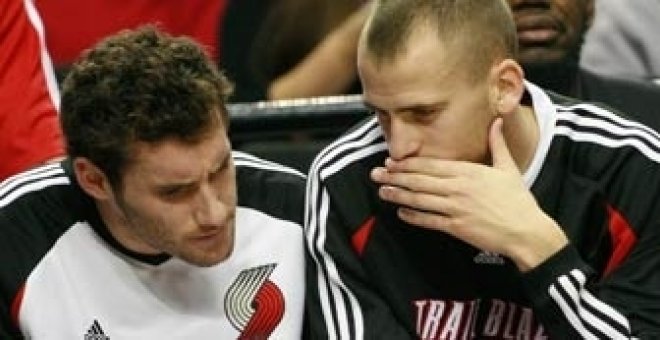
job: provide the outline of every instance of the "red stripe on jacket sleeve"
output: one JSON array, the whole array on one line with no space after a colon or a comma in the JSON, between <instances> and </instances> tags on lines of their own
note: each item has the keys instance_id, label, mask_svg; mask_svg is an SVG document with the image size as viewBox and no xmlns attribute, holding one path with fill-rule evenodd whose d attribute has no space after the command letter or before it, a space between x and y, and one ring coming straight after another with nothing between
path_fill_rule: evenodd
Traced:
<instances>
[{"instance_id":1,"label":"red stripe on jacket sleeve","mask_svg":"<svg viewBox=\"0 0 660 340\"><path fill-rule=\"evenodd\" d=\"M353 235L351 240L354 251L359 255L362 256L365 247L371 234L371 232L375 223L375 217L372 216L365 221L357 230Z\"/></svg>"},{"instance_id":2,"label":"red stripe on jacket sleeve","mask_svg":"<svg viewBox=\"0 0 660 340\"><path fill-rule=\"evenodd\" d=\"M607 275L612 271L620 264L631 251L637 240L637 238L628 222L620 212L612 206L608 205L607 208L609 220L609 228L612 244L612 252L603 275Z\"/></svg>"},{"instance_id":3,"label":"red stripe on jacket sleeve","mask_svg":"<svg viewBox=\"0 0 660 340\"><path fill-rule=\"evenodd\" d=\"M10 312L12 321L17 329L20 329L19 320L19 314L22 303L23 297L24 297L25 285L22 285L17 292L13 299Z\"/></svg>"}]
</instances>

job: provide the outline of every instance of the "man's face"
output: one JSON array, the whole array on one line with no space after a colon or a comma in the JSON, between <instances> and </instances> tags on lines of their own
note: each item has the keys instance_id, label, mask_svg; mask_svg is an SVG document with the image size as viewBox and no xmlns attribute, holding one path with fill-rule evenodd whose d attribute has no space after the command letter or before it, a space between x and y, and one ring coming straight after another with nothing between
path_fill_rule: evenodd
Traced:
<instances>
[{"instance_id":1,"label":"man's face","mask_svg":"<svg viewBox=\"0 0 660 340\"><path fill-rule=\"evenodd\" d=\"M114 213L125 229L119 231L133 248L154 253L168 253L194 265L203 266L214 265L227 258L232 251L234 242L235 212L237 202L234 165L231 157L230 144L224 129L221 127L194 145L175 140L166 140L155 144L138 142L134 148L130 162L123 174L122 191L115 193Z\"/></svg>"},{"instance_id":2,"label":"man's face","mask_svg":"<svg viewBox=\"0 0 660 340\"><path fill-rule=\"evenodd\" d=\"M399 55L392 61L384 61L380 66L361 43L358 55L358 68L364 92L365 103L374 110L383 129L391 157L396 160L414 156L420 156L485 163L487 159L488 129L496 114L489 98L489 86L486 74L483 81L476 82L468 80L466 71L455 50L448 51L432 30L422 29L415 30L409 39L406 51Z\"/></svg>"},{"instance_id":3,"label":"man's face","mask_svg":"<svg viewBox=\"0 0 660 340\"><path fill-rule=\"evenodd\" d=\"M574 62L577 62L584 35L590 24L593 14L593 0L507 0L512 10L517 28L520 47L519 62L529 65L564 62L568 58L572 58Z\"/></svg>"}]
</instances>

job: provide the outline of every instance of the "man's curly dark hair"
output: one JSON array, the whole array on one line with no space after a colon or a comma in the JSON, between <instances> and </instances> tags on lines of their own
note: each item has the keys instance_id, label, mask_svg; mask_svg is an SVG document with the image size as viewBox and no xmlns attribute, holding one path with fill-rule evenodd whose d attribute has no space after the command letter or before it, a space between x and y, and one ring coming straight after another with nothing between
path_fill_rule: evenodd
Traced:
<instances>
[{"instance_id":1,"label":"man's curly dark hair","mask_svg":"<svg viewBox=\"0 0 660 340\"><path fill-rule=\"evenodd\" d=\"M67 150L70 158L85 157L101 169L115 188L121 183L121 175L130 159L132 146L137 142L154 143L173 138L181 141L194 143L219 128L222 121L227 128L229 121L225 105L227 97L231 91L231 85L199 46L189 38L173 37L158 31L153 25L133 30L123 31L101 42L86 53L72 68L63 83L60 120L67 142Z\"/></svg>"}]
</instances>

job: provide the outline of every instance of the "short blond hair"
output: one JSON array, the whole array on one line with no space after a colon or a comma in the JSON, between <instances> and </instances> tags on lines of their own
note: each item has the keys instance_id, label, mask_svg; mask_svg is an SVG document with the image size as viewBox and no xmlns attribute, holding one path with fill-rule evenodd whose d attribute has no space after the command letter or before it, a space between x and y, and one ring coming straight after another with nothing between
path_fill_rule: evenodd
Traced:
<instances>
[{"instance_id":1,"label":"short blond hair","mask_svg":"<svg viewBox=\"0 0 660 340\"><path fill-rule=\"evenodd\" d=\"M421 25L426 25L436 31L440 40L448 47L458 49L465 65L469 65L469 71L473 79L480 79L495 61L507 58L516 59L518 51L516 27L509 7L505 0L376 0L375 7L362 35L363 43L369 53L378 63L391 62L406 50L408 41L414 29Z\"/></svg>"}]
</instances>

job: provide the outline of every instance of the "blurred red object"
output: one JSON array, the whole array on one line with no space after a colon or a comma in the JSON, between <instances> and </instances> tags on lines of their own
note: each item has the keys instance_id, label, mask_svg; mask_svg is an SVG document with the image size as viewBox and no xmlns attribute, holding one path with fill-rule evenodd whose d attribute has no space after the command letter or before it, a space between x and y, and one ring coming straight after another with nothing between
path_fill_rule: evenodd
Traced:
<instances>
[{"instance_id":1,"label":"blurred red object","mask_svg":"<svg viewBox=\"0 0 660 340\"><path fill-rule=\"evenodd\" d=\"M81 52L105 37L123 29L134 28L149 23L155 24L165 31L173 35L185 35L191 37L203 45L213 59L217 61L220 55L218 39L219 28L228 0L65 0L36 0L35 2L45 27L47 45L55 66L70 64L77 59Z\"/></svg>"}]
</instances>

